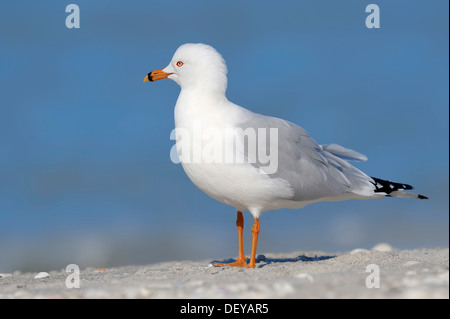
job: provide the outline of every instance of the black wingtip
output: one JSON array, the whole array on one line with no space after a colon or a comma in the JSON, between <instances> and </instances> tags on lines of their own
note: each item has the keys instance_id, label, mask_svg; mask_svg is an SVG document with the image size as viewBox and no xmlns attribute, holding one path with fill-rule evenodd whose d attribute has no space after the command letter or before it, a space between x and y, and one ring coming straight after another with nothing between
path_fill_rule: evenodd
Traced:
<instances>
[{"instance_id":1,"label":"black wingtip","mask_svg":"<svg viewBox=\"0 0 450 319\"><path fill-rule=\"evenodd\" d=\"M401 190L410 190L414 189L414 187L408 184L398 183L373 177L370 177L374 180L373 184L375 187L375 193L382 193L387 194L384 196L391 197L406 197L404 196L400 196L394 192ZM423 195L418 194L416 198L423 199L428 199L428 197ZM413 198L415 194L411 194ZM394 193L391 195L389 194Z\"/></svg>"},{"instance_id":2,"label":"black wingtip","mask_svg":"<svg viewBox=\"0 0 450 319\"><path fill-rule=\"evenodd\" d=\"M399 183L388 181L390 180L385 180L373 177L371 177L374 181L374 186L376 187L375 192L383 192L387 194L389 194L394 191L401 190L412 190L415 188L414 187L408 184Z\"/></svg>"}]
</instances>

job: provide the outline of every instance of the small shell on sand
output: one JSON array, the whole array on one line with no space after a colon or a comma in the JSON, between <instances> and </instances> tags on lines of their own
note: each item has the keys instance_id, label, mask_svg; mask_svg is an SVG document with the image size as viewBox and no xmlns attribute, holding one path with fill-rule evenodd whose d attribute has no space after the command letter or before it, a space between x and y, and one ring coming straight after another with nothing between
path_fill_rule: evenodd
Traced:
<instances>
[{"instance_id":1,"label":"small shell on sand","mask_svg":"<svg viewBox=\"0 0 450 319\"><path fill-rule=\"evenodd\" d=\"M387 243L380 243L376 245L371 249L374 250L384 252L388 252L393 251L393 247Z\"/></svg>"},{"instance_id":2,"label":"small shell on sand","mask_svg":"<svg viewBox=\"0 0 450 319\"><path fill-rule=\"evenodd\" d=\"M38 279L48 278L50 276L49 273L45 272L41 272L39 273L33 278Z\"/></svg>"}]
</instances>

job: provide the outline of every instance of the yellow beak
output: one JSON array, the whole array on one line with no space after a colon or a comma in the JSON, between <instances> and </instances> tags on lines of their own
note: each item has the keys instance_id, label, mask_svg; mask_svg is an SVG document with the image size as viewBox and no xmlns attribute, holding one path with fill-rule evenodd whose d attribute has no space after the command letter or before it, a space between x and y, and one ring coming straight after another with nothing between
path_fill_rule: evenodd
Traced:
<instances>
[{"instance_id":1,"label":"yellow beak","mask_svg":"<svg viewBox=\"0 0 450 319\"><path fill-rule=\"evenodd\" d=\"M145 78L144 77L144 82L152 82L158 80L167 78L170 75L174 73L169 73L163 72L163 69L158 69L160 70L155 70L147 74Z\"/></svg>"}]
</instances>

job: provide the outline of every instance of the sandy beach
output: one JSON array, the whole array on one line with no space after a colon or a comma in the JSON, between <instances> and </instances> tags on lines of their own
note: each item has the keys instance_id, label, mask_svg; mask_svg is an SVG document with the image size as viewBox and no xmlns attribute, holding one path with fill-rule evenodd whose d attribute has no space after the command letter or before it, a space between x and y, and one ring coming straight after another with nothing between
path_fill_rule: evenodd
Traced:
<instances>
[{"instance_id":1,"label":"sandy beach","mask_svg":"<svg viewBox=\"0 0 450 319\"><path fill-rule=\"evenodd\" d=\"M171 298L449 298L449 248L405 250L397 250L386 244L379 244L370 250L358 249L342 253L314 251L301 251L288 254L259 254L255 270L226 267L217 268L210 265L213 260L169 262L146 265L99 269L89 268L80 270L80 288L66 288L66 279L70 274L64 269L53 271L43 269L41 274L15 272L7 274L0 273L0 298Z\"/></svg>"}]
</instances>

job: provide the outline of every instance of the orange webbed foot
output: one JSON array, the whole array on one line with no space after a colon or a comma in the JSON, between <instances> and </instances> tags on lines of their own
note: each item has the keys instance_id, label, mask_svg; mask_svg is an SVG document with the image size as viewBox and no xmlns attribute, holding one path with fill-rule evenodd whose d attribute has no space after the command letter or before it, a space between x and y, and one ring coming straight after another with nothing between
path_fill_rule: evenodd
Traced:
<instances>
[{"instance_id":1,"label":"orange webbed foot","mask_svg":"<svg viewBox=\"0 0 450 319\"><path fill-rule=\"evenodd\" d=\"M219 262L213 263L213 266L218 267L226 266L235 267L247 267L247 258L243 257L245 258L238 258L235 262L225 263L217 263Z\"/></svg>"}]
</instances>

